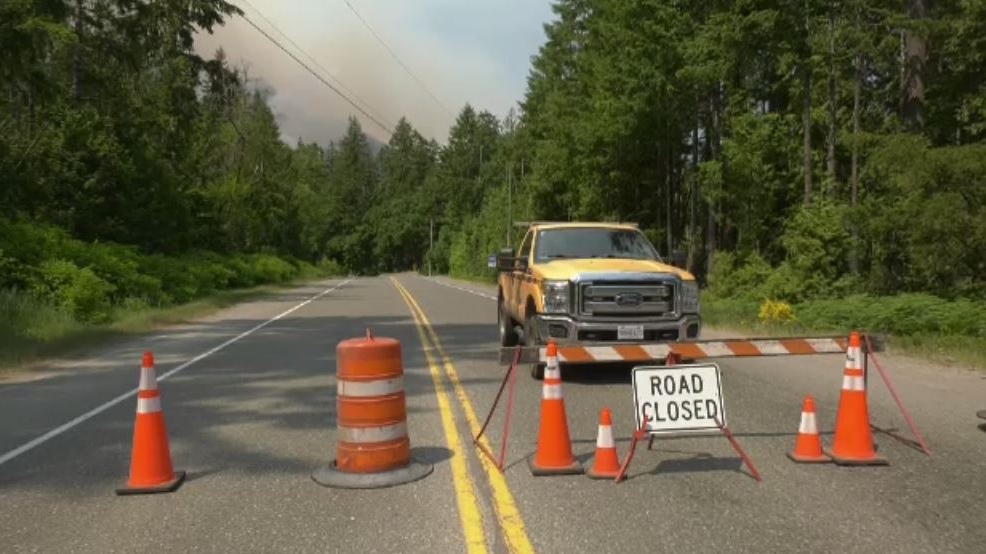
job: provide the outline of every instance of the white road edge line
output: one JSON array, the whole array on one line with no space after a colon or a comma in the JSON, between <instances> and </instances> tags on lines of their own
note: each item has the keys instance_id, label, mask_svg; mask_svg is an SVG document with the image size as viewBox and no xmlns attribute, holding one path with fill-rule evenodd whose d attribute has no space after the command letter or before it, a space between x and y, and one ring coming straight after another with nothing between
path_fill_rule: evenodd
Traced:
<instances>
[{"instance_id":1,"label":"white road edge line","mask_svg":"<svg viewBox=\"0 0 986 554\"><path fill-rule=\"evenodd\" d=\"M492 300L496 300L495 296L490 295L455 285L448 283L443 282L433 277L425 277L425 279L437 284L484 298Z\"/></svg>"},{"instance_id":2,"label":"white road edge line","mask_svg":"<svg viewBox=\"0 0 986 554\"><path fill-rule=\"evenodd\" d=\"M137 394L139 388L135 388L42 435L0 456L0 465L5 463L19 456L95 416L129 398ZM189 360L169 371L161 375L156 379L160 382L180 372L205 358L246 337L318 299L340 288L353 280L350 278L335 285L258 325Z\"/></svg>"}]
</instances>

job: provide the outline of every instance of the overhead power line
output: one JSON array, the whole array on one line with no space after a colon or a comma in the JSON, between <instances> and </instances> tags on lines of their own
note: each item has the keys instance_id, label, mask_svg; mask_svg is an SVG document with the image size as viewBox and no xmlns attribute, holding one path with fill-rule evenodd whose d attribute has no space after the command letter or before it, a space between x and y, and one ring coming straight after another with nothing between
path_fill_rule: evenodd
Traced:
<instances>
[{"instance_id":1,"label":"overhead power line","mask_svg":"<svg viewBox=\"0 0 986 554\"><path fill-rule=\"evenodd\" d=\"M369 119L389 135L393 134L393 129L384 124L366 110L361 107L335 86L329 82L298 57L265 31L247 16L243 14L243 19L248 22L251 26L310 73L323 84L329 88L343 99L363 115Z\"/></svg>"},{"instance_id":2,"label":"overhead power line","mask_svg":"<svg viewBox=\"0 0 986 554\"><path fill-rule=\"evenodd\" d=\"M366 111L377 115L379 119L385 120L389 127L394 127L393 123L387 118L379 117L380 111L376 109L358 97L357 93L349 88L337 77L332 72L327 69L307 51L296 43L289 35L284 32L259 9L248 0L240 0L258 14L264 21L297 50L299 51L318 68L324 72L328 77L332 81L338 86L359 102Z\"/></svg>"},{"instance_id":3,"label":"overhead power line","mask_svg":"<svg viewBox=\"0 0 986 554\"><path fill-rule=\"evenodd\" d=\"M376 39L388 52L397 62L418 84L447 115L454 118L453 114L431 91L400 58L387 44L353 6L349 0L344 0L346 4L349 8Z\"/></svg>"}]
</instances>

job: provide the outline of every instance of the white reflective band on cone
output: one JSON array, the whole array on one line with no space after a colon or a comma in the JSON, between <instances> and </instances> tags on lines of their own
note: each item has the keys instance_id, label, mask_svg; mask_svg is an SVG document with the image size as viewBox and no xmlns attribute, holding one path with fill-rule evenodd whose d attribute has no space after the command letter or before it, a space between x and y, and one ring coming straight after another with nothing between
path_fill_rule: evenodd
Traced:
<instances>
[{"instance_id":1,"label":"white reflective band on cone","mask_svg":"<svg viewBox=\"0 0 986 554\"><path fill-rule=\"evenodd\" d=\"M560 384L545 384L543 387L543 399L547 399L554 400L562 399L562 389Z\"/></svg>"},{"instance_id":2,"label":"white reflective band on cone","mask_svg":"<svg viewBox=\"0 0 986 554\"><path fill-rule=\"evenodd\" d=\"M154 397L150 398L138 398L137 413L140 414L156 413L161 411L161 406L160 397Z\"/></svg>"},{"instance_id":3,"label":"white reflective band on cone","mask_svg":"<svg viewBox=\"0 0 986 554\"><path fill-rule=\"evenodd\" d=\"M406 422L401 422L393 425L370 427L348 427L338 426L339 437L341 441L352 443L376 443L395 440L403 438L407 436Z\"/></svg>"},{"instance_id":4,"label":"white reflective band on cone","mask_svg":"<svg viewBox=\"0 0 986 554\"><path fill-rule=\"evenodd\" d=\"M865 384L863 376L855 376L845 375L844 377L842 389L848 391L865 391Z\"/></svg>"},{"instance_id":5,"label":"white reflective band on cone","mask_svg":"<svg viewBox=\"0 0 986 554\"><path fill-rule=\"evenodd\" d=\"M861 348L857 347L848 347L846 354L846 363L845 367L849 369L862 369L863 365Z\"/></svg>"},{"instance_id":6,"label":"white reflective band on cone","mask_svg":"<svg viewBox=\"0 0 986 554\"><path fill-rule=\"evenodd\" d=\"M801 422L799 428L799 433L804 434L818 434L816 414L811 412L802 412Z\"/></svg>"},{"instance_id":7,"label":"white reflective band on cone","mask_svg":"<svg viewBox=\"0 0 986 554\"><path fill-rule=\"evenodd\" d=\"M599 448L611 448L615 447L615 443L611 426L607 425L605 426L600 426L597 438L596 446Z\"/></svg>"},{"instance_id":8,"label":"white reflective band on cone","mask_svg":"<svg viewBox=\"0 0 986 554\"><path fill-rule=\"evenodd\" d=\"M157 388L156 375L153 367L142 367L139 383L139 390L156 390Z\"/></svg>"},{"instance_id":9,"label":"white reflective band on cone","mask_svg":"<svg viewBox=\"0 0 986 554\"><path fill-rule=\"evenodd\" d=\"M340 379L337 384L338 396L357 397L370 397L394 394L404 391L404 387L403 376L382 380L368 381L350 381Z\"/></svg>"},{"instance_id":10,"label":"white reflective band on cone","mask_svg":"<svg viewBox=\"0 0 986 554\"><path fill-rule=\"evenodd\" d=\"M544 377L546 379L560 379L560 368L557 362L557 358L549 358L545 368Z\"/></svg>"}]
</instances>

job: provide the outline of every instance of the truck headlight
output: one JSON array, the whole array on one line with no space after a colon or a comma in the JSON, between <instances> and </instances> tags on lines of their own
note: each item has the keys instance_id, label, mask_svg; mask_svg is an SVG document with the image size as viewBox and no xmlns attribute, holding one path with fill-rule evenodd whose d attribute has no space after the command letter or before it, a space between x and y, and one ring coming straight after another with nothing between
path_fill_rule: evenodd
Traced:
<instances>
[{"instance_id":1,"label":"truck headlight","mask_svg":"<svg viewBox=\"0 0 986 554\"><path fill-rule=\"evenodd\" d=\"M681 285L681 309L682 313L693 314L699 313L700 309L700 303L699 288L697 282L693 281L684 281Z\"/></svg>"},{"instance_id":2,"label":"truck headlight","mask_svg":"<svg viewBox=\"0 0 986 554\"><path fill-rule=\"evenodd\" d=\"M567 313L569 309L569 285L568 281L546 281L543 290L543 297L544 309L546 313Z\"/></svg>"}]
</instances>

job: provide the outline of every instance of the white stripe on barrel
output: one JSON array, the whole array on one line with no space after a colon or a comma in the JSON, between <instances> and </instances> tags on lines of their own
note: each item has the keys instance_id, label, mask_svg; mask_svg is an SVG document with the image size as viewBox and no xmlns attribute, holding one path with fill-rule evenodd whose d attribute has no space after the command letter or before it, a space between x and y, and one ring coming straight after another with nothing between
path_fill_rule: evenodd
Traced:
<instances>
[{"instance_id":1,"label":"white stripe on barrel","mask_svg":"<svg viewBox=\"0 0 986 554\"><path fill-rule=\"evenodd\" d=\"M596 444L597 448L614 448L615 444L612 427L608 425L600 425L597 437L597 442Z\"/></svg>"},{"instance_id":2,"label":"white stripe on barrel","mask_svg":"<svg viewBox=\"0 0 986 554\"><path fill-rule=\"evenodd\" d=\"M137 414L144 414L157 413L161 411L161 404L160 397L143 398L139 396L137 406Z\"/></svg>"},{"instance_id":3,"label":"white stripe on barrel","mask_svg":"<svg viewBox=\"0 0 986 554\"><path fill-rule=\"evenodd\" d=\"M395 424L383 426L361 427L352 427L338 426L339 437L341 441L352 443L376 443L397 440L407 436L407 429L406 422L400 422Z\"/></svg>"},{"instance_id":4,"label":"white stripe on barrel","mask_svg":"<svg viewBox=\"0 0 986 554\"><path fill-rule=\"evenodd\" d=\"M372 397L389 395L399 393L404 390L404 384L402 375L398 377L380 380L368 381L352 381L340 379L337 384L339 396L356 397Z\"/></svg>"},{"instance_id":5,"label":"white stripe on barrel","mask_svg":"<svg viewBox=\"0 0 986 554\"><path fill-rule=\"evenodd\" d=\"M799 429L799 433L804 434L818 434L816 415L814 412L804 412L803 410Z\"/></svg>"}]
</instances>

